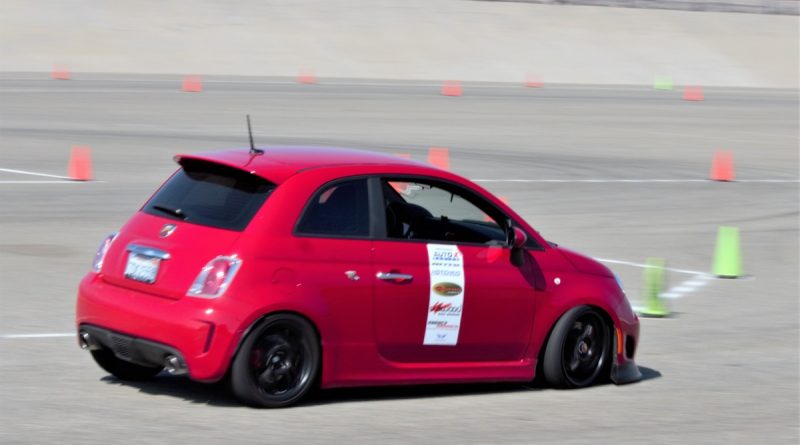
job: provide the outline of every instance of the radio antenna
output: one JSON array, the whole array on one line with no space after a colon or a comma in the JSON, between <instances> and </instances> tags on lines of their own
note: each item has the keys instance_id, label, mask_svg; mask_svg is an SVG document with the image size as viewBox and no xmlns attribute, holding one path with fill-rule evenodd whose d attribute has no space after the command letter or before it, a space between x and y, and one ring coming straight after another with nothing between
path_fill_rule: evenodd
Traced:
<instances>
[{"instance_id":1,"label":"radio antenna","mask_svg":"<svg viewBox=\"0 0 800 445\"><path fill-rule=\"evenodd\" d=\"M248 132L249 136L250 148L250 154L253 155L259 155L264 153L265 152L261 149L257 149L254 144L252 129L251 125L250 116L248 113L246 116L247 120Z\"/></svg>"}]
</instances>

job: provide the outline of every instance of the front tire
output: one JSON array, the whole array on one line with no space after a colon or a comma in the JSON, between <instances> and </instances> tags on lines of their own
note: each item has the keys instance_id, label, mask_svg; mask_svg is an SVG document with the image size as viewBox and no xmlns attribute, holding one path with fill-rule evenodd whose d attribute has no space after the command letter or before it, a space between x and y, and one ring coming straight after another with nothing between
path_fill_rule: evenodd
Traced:
<instances>
[{"instance_id":1,"label":"front tire","mask_svg":"<svg viewBox=\"0 0 800 445\"><path fill-rule=\"evenodd\" d=\"M562 316L556 324L547 343L542 370L546 381L555 388L580 388L589 386L607 376L611 359L611 331L602 313L597 309L587 306L579 306L570 310Z\"/></svg>"},{"instance_id":2,"label":"front tire","mask_svg":"<svg viewBox=\"0 0 800 445\"><path fill-rule=\"evenodd\" d=\"M299 401L313 388L320 365L320 349L316 332L310 323L303 318L293 314L276 314L265 318L246 337L232 364L231 371L231 385L233 392L238 399L251 406L273 408L289 406Z\"/></svg>"}]
</instances>

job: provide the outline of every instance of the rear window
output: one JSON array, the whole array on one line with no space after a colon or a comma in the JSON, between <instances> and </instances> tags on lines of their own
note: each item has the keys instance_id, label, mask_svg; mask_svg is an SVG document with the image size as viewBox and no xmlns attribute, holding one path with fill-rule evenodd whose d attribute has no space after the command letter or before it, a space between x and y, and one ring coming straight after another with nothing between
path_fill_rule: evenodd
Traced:
<instances>
[{"instance_id":1,"label":"rear window","mask_svg":"<svg viewBox=\"0 0 800 445\"><path fill-rule=\"evenodd\" d=\"M182 162L182 168L145 204L143 211L149 214L217 228L240 231L244 229L276 186L262 178L237 169L208 162L187 160Z\"/></svg>"}]
</instances>

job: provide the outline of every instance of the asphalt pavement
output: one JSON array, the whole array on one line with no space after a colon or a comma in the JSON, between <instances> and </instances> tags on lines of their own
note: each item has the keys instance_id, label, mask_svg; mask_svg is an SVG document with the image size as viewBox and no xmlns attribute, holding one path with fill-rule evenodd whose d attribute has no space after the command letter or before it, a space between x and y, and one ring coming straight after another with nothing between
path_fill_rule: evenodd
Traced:
<instances>
[{"instance_id":1,"label":"asphalt pavement","mask_svg":"<svg viewBox=\"0 0 800 445\"><path fill-rule=\"evenodd\" d=\"M58 82L41 75L4 75L0 81L0 443L460 443L798 443L798 95L797 90L706 88L704 102L682 101L680 90L661 91L635 86L546 85L544 89L497 83L465 83L463 97L441 97L439 82L392 82L338 79L303 86L287 78L207 77L202 93L181 93L179 76L101 76ZM174 154L248 145L244 117L250 113L257 144L332 145L408 154L423 162L429 147L448 147L452 169L505 198L546 238L608 262L621 277L634 304L641 300L642 270L638 265L650 257L665 257L670 267L668 287L675 288L710 271L718 226L735 226L741 231L744 278L708 280L671 300L672 318L643 320L637 359L646 379L636 384L565 391L522 385L471 385L325 390L300 406L279 410L258 410L240 406L221 385L203 385L183 378L161 377L146 383L125 383L106 375L70 337L30 335L72 333L76 289L104 235L119 228L175 167ZM90 146L96 181L81 183L11 171L64 176L71 146ZM707 182L713 153L721 148L734 153L737 182Z\"/></svg>"}]
</instances>

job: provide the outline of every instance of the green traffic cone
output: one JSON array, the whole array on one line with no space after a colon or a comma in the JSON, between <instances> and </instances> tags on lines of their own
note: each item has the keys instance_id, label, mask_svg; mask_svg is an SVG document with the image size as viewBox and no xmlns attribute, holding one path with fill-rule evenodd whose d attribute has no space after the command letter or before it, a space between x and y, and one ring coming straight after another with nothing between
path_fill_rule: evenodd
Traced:
<instances>
[{"instance_id":1,"label":"green traffic cone","mask_svg":"<svg viewBox=\"0 0 800 445\"><path fill-rule=\"evenodd\" d=\"M740 251L740 247L739 232L738 228L721 226L718 230L713 268L712 273L721 278L736 278L742 275L742 267Z\"/></svg>"},{"instance_id":2,"label":"green traffic cone","mask_svg":"<svg viewBox=\"0 0 800 445\"><path fill-rule=\"evenodd\" d=\"M657 90L673 90L673 82L671 77L663 76L659 76L654 79L653 87Z\"/></svg>"},{"instance_id":3,"label":"green traffic cone","mask_svg":"<svg viewBox=\"0 0 800 445\"><path fill-rule=\"evenodd\" d=\"M646 267L643 274L643 287L645 307L639 311L639 315L647 317L665 317L670 315L670 311L661 296L665 280L665 260L660 258L649 258L645 260Z\"/></svg>"}]
</instances>

